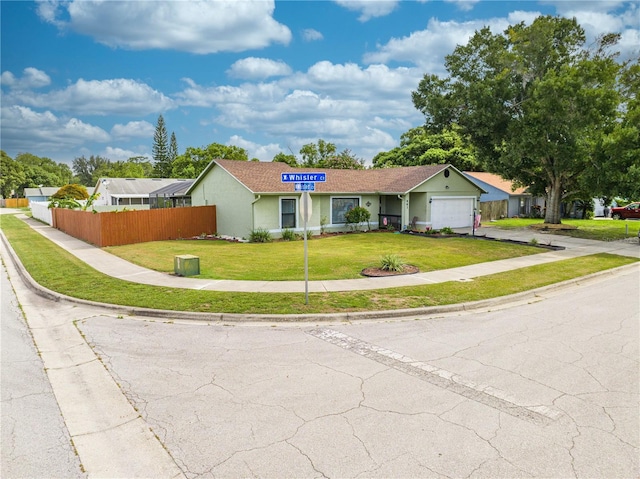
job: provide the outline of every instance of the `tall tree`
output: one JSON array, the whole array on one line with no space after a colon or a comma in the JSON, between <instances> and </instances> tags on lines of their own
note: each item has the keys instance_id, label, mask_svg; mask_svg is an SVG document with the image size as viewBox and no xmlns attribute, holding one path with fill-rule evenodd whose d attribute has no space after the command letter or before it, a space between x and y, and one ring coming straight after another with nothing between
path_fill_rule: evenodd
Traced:
<instances>
[{"instance_id":1,"label":"tall tree","mask_svg":"<svg viewBox=\"0 0 640 479\"><path fill-rule=\"evenodd\" d=\"M300 149L300 154L302 157L302 167L312 167L310 168L318 167L326 160L331 157L336 155L337 149L335 144L326 141L320 138L316 144L312 143L306 144Z\"/></svg>"},{"instance_id":2,"label":"tall tree","mask_svg":"<svg viewBox=\"0 0 640 479\"><path fill-rule=\"evenodd\" d=\"M248 161L248 154L242 147L224 145L217 143L213 143L204 148L198 148L188 147L184 154L178 156L173 164L172 175L173 178L196 178L207 166L213 159L229 159L241 161Z\"/></svg>"},{"instance_id":3,"label":"tall tree","mask_svg":"<svg viewBox=\"0 0 640 479\"><path fill-rule=\"evenodd\" d=\"M0 195L4 198L11 198L22 185L23 189L26 181L26 177L24 169L20 163L8 156L3 149L0 153Z\"/></svg>"},{"instance_id":4,"label":"tall tree","mask_svg":"<svg viewBox=\"0 0 640 479\"><path fill-rule=\"evenodd\" d=\"M450 164L462 171L475 171L479 169L479 165L472 147L465 141L459 133L459 128L454 126L439 132L430 132L424 127L413 128L401 135L400 146L386 152L381 152L373 158L373 166L378 168L396 166L413 166L435 164Z\"/></svg>"},{"instance_id":5,"label":"tall tree","mask_svg":"<svg viewBox=\"0 0 640 479\"><path fill-rule=\"evenodd\" d=\"M288 154L288 155L282 152L280 152L276 154L272 160L272 162L280 162L285 163L292 167L299 167L296 156L292 154Z\"/></svg>"},{"instance_id":6,"label":"tall tree","mask_svg":"<svg viewBox=\"0 0 640 479\"><path fill-rule=\"evenodd\" d=\"M166 178L170 177L172 167L169 152L168 137L164 119L162 115L159 115L155 129L154 138L152 149L152 153L154 162L154 176L161 178Z\"/></svg>"},{"instance_id":7,"label":"tall tree","mask_svg":"<svg viewBox=\"0 0 640 479\"><path fill-rule=\"evenodd\" d=\"M147 156L135 156L129 158L126 162L139 165L143 173L141 177L144 178L149 178L153 177L153 166L149 160Z\"/></svg>"},{"instance_id":8,"label":"tall tree","mask_svg":"<svg viewBox=\"0 0 640 479\"><path fill-rule=\"evenodd\" d=\"M318 166L322 168L331 169L364 169L364 159L359 158L348 149L346 149L334 156L331 156L321 161Z\"/></svg>"},{"instance_id":9,"label":"tall tree","mask_svg":"<svg viewBox=\"0 0 640 479\"><path fill-rule=\"evenodd\" d=\"M547 197L545 223L560 223L560 207L563 197L571 196L578 188L578 177L590 166L596 146L615 122L620 101L616 83L620 66L607 48L617 43L618 35L604 35L593 50L585 49L585 33L574 19L543 16L536 19L528 26L523 23L507 28L503 34L492 34L488 27L476 32L466 45L456 47L453 53L446 57L446 66L449 76L445 78L427 74L412 95L414 106L424 114L428 130L439 131L453 123L460 125L464 135L470 138L486 168L522 185L532 185L545 190Z\"/></svg>"},{"instance_id":10,"label":"tall tree","mask_svg":"<svg viewBox=\"0 0 640 479\"><path fill-rule=\"evenodd\" d=\"M75 175L76 182L85 186L94 186L100 176L100 172L103 171L110 162L110 160L97 155L91 155L88 160L85 156L78 157L73 160L72 165L73 171Z\"/></svg>"},{"instance_id":11,"label":"tall tree","mask_svg":"<svg viewBox=\"0 0 640 479\"><path fill-rule=\"evenodd\" d=\"M24 188L33 188L41 186L51 187L64 185L68 183L72 180L73 174L68 165L64 163L58 163L46 157L41 157L28 153L19 153L13 161L5 152L2 152L2 159L0 180L0 188L3 195L11 195L12 193L19 197L24 196Z\"/></svg>"},{"instance_id":12,"label":"tall tree","mask_svg":"<svg viewBox=\"0 0 640 479\"><path fill-rule=\"evenodd\" d=\"M178 156L178 146L176 136L174 132L172 132L170 140L168 155L169 155L169 160L173 165L173 163L176 159Z\"/></svg>"},{"instance_id":13,"label":"tall tree","mask_svg":"<svg viewBox=\"0 0 640 479\"><path fill-rule=\"evenodd\" d=\"M640 65L636 62L625 66L620 77L620 89L624 103L619 110L621 114L620 120L614 124L613 128L605 135L597 146L597 153L594 157L591 165L580 178L584 190L592 191L594 195L604 198L606 205L615 197L625 198L632 200L640 197L640 98L638 94L640 90Z\"/></svg>"}]
</instances>

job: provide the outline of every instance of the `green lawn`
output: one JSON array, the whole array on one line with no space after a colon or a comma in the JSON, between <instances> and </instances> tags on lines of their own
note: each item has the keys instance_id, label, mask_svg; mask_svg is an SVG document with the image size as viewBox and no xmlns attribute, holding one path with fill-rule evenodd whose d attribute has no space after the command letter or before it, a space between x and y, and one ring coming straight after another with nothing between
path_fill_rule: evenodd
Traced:
<instances>
[{"instance_id":1,"label":"green lawn","mask_svg":"<svg viewBox=\"0 0 640 479\"><path fill-rule=\"evenodd\" d=\"M640 226L640 220L620 220L604 219L594 220L562 219L562 223L578 227L574 230L553 230L552 233L579 238L606 241L612 241L624 239L630 237L637 237ZM509 218L486 223L482 225L490 227L494 226L505 229L522 228L526 228L532 225L545 223L543 219Z\"/></svg>"},{"instance_id":2,"label":"green lawn","mask_svg":"<svg viewBox=\"0 0 640 479\"><path fill-rule=\"evenodd\" d=\"M363 268L379 266L381 257L387 254L398 254L405 262L416 266L423 272L444 269L544 252L541 248L468 238L457 238L443 239L388 233L361 233L318 238L308 241L309 280L346 279L359 278ZM174 255L191 254L200 257L200 278L244 280L304 280L304 241L261 243L234 243L218 240L177 240L145 243L104 248L110 253L144 267L163 272L174 272Z\"/></svg>"},{"instance_id":3,"label":"green lawn","mask_svg":"<svg viewBox=\"0 0 640 479\"><path fill-rule=\"evenodd\" d=\"M309 304L305 305L305 293L233 293L148 286L112 278L98 272L39 234L22 221L12 216L1 215L0 226L28 271L37 282L47 288L77 298L128 306L183 311L252 314L302 314L356 311L374 311L442 305L479 300L520 292L635 262L633 258L604 254L594 255L482 277L470 282L449 282L439 284L365 291L309 294Z\"/></svg>"}]
</instances>

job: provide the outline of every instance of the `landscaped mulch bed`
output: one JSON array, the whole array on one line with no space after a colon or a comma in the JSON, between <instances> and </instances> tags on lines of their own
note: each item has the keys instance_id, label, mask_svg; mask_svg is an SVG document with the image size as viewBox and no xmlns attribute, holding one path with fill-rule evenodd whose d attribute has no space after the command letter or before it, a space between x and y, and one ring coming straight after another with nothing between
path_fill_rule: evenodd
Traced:
<instances>
[{"instance_id":1,"label":"landscaped mulch bed","mask_svg":"<svg viewBox=\"0 0 640 479\"><path fill-rule=\"evenodd\" d=\"M414 274L419 272L419 268L415 266L411 265L405 265L403 271L390 271L375 267L366 268L362 270L361 274L364 276L373 277L382 277L404 275L410 274Z\"/></svg>"}]
</instances>

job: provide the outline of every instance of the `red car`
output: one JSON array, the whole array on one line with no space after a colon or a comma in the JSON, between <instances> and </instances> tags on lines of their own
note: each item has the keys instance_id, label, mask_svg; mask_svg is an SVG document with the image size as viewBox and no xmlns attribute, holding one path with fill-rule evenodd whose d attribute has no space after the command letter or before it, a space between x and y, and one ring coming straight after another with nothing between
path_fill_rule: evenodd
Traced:
<instances>
[{"instance_id":1,"label":"red car","mask_svg":"<svg viewBox=\"0 0 640 479\"><path fill-rule=\"evenodd\" d=\"M636 218L640 219L640 202L635 202L623 207L613 207L611 210L611 217L614 219L621 219Z\"/></svg>"}]
</instances>

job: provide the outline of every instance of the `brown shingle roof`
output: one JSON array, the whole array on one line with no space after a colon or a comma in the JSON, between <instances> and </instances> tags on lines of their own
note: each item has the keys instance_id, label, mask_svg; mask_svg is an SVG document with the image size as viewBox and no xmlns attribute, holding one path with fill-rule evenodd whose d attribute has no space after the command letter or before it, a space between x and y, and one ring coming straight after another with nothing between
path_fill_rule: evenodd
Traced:
<instances>
[{"instance_id":1,"label":"brown shingle roof","mask_svg":"<svg viewBox=\"0 0 640 479\"><path fill-rule=\"evenodd\" d=\"M432 165L396 168L357 170L346 170L313 168L293 168L283 162L253 162L230 160L214 160L214 163L223 168L254 193L285 193L295 191L292 183L281 183L281 173L290 172L298 173L322 171L326 173L326 182L319 182L315 184L315 192L322 193L372 193L403 194L413 189L442 170L446 169L449 165ZM205 172L211 169L211 164Z\"/></svg>"}]
</instances>

